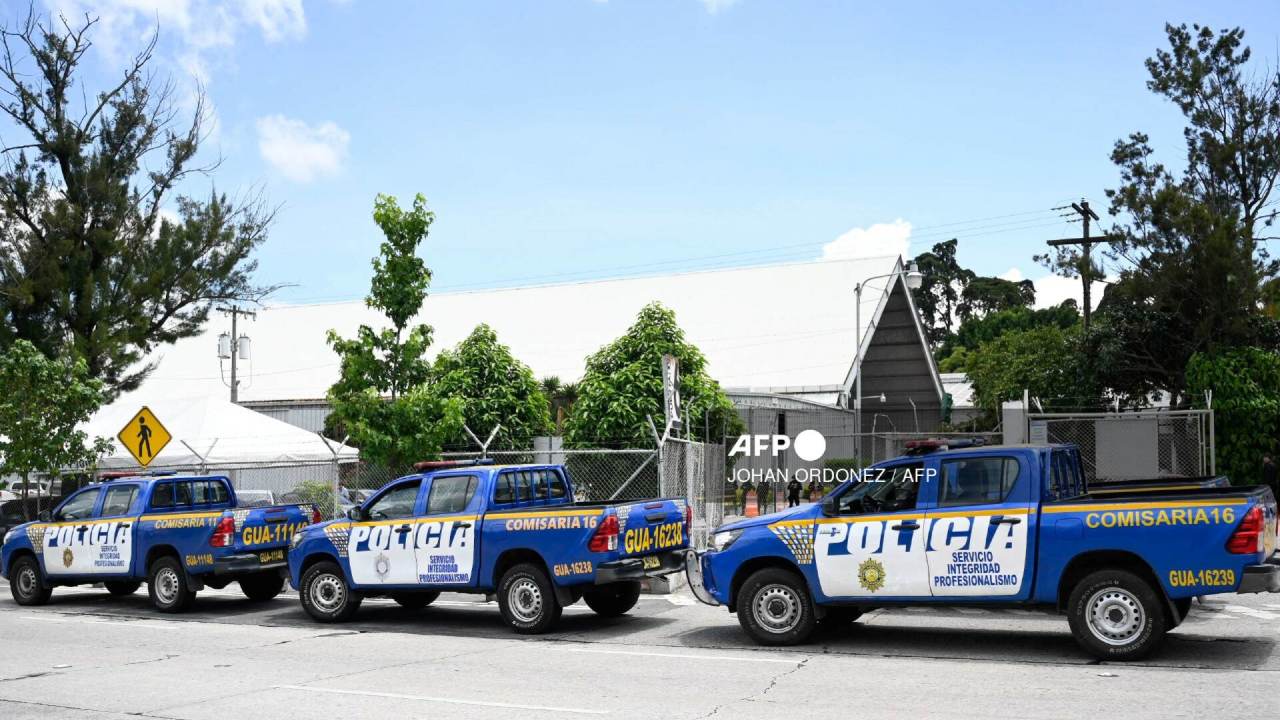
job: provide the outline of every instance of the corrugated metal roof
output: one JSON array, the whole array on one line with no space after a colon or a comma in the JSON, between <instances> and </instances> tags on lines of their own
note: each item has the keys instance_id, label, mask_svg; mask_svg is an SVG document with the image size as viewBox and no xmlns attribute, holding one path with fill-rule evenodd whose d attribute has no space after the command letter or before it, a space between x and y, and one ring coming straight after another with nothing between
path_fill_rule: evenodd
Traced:
<instances>
[{"instance_id":1,"label":"corrugated metal roof","mask_svg":"<svg viewBox=\"0 0 1280 720\"><path fill-rule=\"evenodd\" d=\"M586 357L626 331L643 305L656 300L673 309L688 338L706 354L710 372L724 387L766 391L782 387L839 385L845 380L855 356L854 285L869 277L894 271L898 256L820 261L517 288L433 294L427 298L420 320L435 327L432 353L456 345L483 321L540 377L555 375L567 382L580 378ZM239 330L252 338L253 360L240 364L242 402L322 398L338 374L338 359L324 341L328 329L350 338L361 323L380 326L381 316L358 302L271 306L259 311L256 321L241 320ZM143 386L147 393L226 396L215 351L217 334L229 330L229 323L215 315L202 334L157 351L158 368ZM870 282L862 297L862 325L869 327L889 280Z\"/></svg>"}]
</instances>

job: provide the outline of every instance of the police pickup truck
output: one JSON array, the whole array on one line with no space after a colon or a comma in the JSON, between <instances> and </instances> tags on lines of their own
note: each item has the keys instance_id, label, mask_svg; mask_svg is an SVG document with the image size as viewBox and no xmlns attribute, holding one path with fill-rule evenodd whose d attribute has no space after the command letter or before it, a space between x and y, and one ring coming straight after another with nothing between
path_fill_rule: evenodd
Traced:
<instances>
[{"instance_id":1,"label":"police pickup truck","mask_svg":"<svg viewBox=\"0 0 1280 720\"><path fill-rule=\"evenodd\" d=\"M1075 447L1058 445L951 448L923 442L916 453L869 467L856 482L842 484L819 503L718 527L707 552L689 557L690 586L702 602L727 606L750 637L766 646L803 643L817 625L850 622L864 612L879 607L919 605L1045 606L1066 614L1074 637L1085 650L1102 659L1136 659L1152 651L1186 616L1196 595L1280 591L1280 566L1269 562L1276 544L1276 500L1267 487L1223 487L1216 481L1149 483L1093 489L1086 486Z\"/></svg>"},{"instance_id":2,"label":"police pickup truck","mask_svg":"<svg viewBox=\"0 0 1280 720\"><path fill-rule=\"evenodd\" d=\"M418 464L419 473L394 480L342 519L309 527L294 538L289 555L290 579L306 612L318 621L333 622L351 619L365 596L387 596L406 608L422 608L435 600L441 591L496 595L503 619L520 634L541 633L553 627L564 607L582 599L598 614L618 617L637 603L641 579L682 570L690 520L689 508L683 499L657 499L626 502L576 502L567 470L560 465L492 465L437 462Z\"/></svg>"},{"instance_id":3,"label":"police pickup truck","mask_svg":"<svg viewBox=\"0 0 1280 720\"><path fill-rule=\"evenodd\" d=\"M264 601L274 598L283 588L288 543L295 532L322 518L311 505L282 505L238 510L233 485L223 476L177 476L158 474L117 478L78 490L38 521L17 526L6 533L0 553L0 572L9 582L14 600L21 605L38 605L49 601L53 587L102 583L113 596L131 595L146 581L153 604L162 612L180 612L189 608L202 587L221 588L236 581L249 599Z\"/></svg>"}]
</instances>

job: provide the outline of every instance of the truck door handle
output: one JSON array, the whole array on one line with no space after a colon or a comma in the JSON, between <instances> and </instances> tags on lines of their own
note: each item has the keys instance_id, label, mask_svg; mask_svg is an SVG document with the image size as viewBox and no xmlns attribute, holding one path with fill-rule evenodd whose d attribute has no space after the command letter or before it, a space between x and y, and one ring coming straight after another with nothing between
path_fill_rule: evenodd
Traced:
<instances>
[{"instance_id":1,"label":"truck door handle","mask_svg":"<svg viewBox=\"0 0 1280 720\"><path fill-rule=\"evenodd\" d=\"M77 531L86 531L90 528L89 527L88 525L82 525L77 527Z\"/></svg>"},{"instance_id":2,"label":"truck door handle","mask_svg":"<svg viewBox=\"0 0 1280 720\"><path fill-rule=\"evenodd\" d=\"M472 527L472 523L468 522L461 522L457 523L456 527L465 529Z\"/></svg>"},{"instance_id":3,"label":"truck door handle","mask_svg":"<svg viewBox=\"0 0 1280 720\"><path fill-rule=\"evenodd\" d=\"M131 523L123 523L118 526L122 529L128 529L131 527Z\"/></svg>"},{"instance_id":4,"label":"truck door handle","mask_svg":"<svg viewBox=\"0 0 1280 720\"><path fill-rule=\"evenodd\" d=\"M403 524L405 525L398 526L395 530L398 532L406 532L412 529L410 524Z\"/></svg>"},{"instance_id":5,"label":"truck door handle","mask_svg":"<svg viewBox=\"0 0 1280 720\"><path fill-rule=\"evenodd\" d=\"M667 517L667 513L664 512L660 513L647 513L645 517L647 522L655 523L664 521Z\"/></svg>"},{"instance_id":6,"label":"truck door handle","mask_svg":"<svg viewBox=\"0 0 1280 720\"><path fill-rule=\"evenodd\" d=\"M908 521L892 526L891 529L898 530L919 530L919 525L913 519L912 521Z\"/></svg>"},{"instance_id":7,"label":"truck door handle","mask_svg":"<svg viewBox=\"0 0 1280 720\"><path fill-rule=\"evenodd\" d=\"M1015 525L1020 523L1021 519L1017 517L999 517L992 521L993 526L1003 524Z\"/></svg>"}]
</instances>

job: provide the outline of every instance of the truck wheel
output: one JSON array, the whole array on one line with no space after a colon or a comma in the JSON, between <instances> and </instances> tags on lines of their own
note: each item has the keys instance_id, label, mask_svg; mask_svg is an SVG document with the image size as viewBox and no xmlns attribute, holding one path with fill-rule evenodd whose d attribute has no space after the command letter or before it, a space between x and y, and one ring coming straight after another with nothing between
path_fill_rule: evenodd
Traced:
<instances>
[{"instance_id":1,"label":"truck wheel","mask_svg":"<svg viewBox=\"0 0 1280 720\"><path fill-rule=\"evenodd\" d=\"M284 578L277 572L271 571L250 574L240 578L239 583L242 591L248 599L255 601L262 602L271 600L280 594L284 586Z\"/></svg>"},{"instance_id":2,"label":"truck wheel","mask_svg":"<svg viewBox=\"0 0 1280 720\"><path fill-rule=\"evenodd\" d=\"M128 596L134 594L141 586L141 582L129 581L111 581L104 582L104 586L109 593L113 596Z\"/></svg>"},{"instance_id":3,"label":"truck wheel","mask_svg":"<svg viewBox=\"0 0 1280 720\"><path fill-rule=\"evenodd\" d=\"M811 634L816 624L814 611L805 580L793 572L780 568L763 568L749 576L738 592L736 607L739 622L748 635L759 644L775 646L802 644Z\"/></svg>"},{"instance_id":4,"label":"truck wheel","mask_svg":"<svg viewBox=\"0 0 1280 720\"><path fill-rule=\"evenodd\" d=\"M23 606L34 606L46 604L51 596L52 590L44 586L43 575L35 556L25 555L13 563L9 574L11 594L16 603Z\"/></svg>"},{"instance_id":5,"label":"truck wheel","mask_svg":"<svg viewBox=\"0 0 1280 720\"><path fill-rule=\"evenodd\" d=\"M154 561L150 567L148 584L149 596L154 606L163 613L177 613L187 611L194 602L196 593L188 585L185 571L177 557L165 556Z\"/></svg>"},{"instance_id":6,"label":"truck wheel","mask_svg":"<svg viewBox=\"0 0 1280 720\"><path fill-rule=\"evenodd\" d=\"M596 614L606 617L617 617L626 613L637 604L640 593L640 582L619 582L588 590L583 593L582 598L585 602Z\"/></svg>"},{"instance_id":7,"label":"truck wheel","mask_svg":"<svg viewBox=\"0 0 1280 720\"><path fill-rule=\"evenodd\" d=\"M397 593L390 596L395 602L406 609L419 610L426 607L435 601L441 593L433 591L431 592Z\"/></svg>"},{"instance_id":8,"label":"truck wheel","mask_svg":"<svg viewBox=\"0 0 1280 720\"><path fill-rule=\"evenodd\" d=\"M505 572L499 584L498 601L503 618L519 634L540 634L550 629L561 616L562 609L557 600L554 589L544 570L534 564L519 564Z\"/></svg>"},{"instance_id":9,"label":"truck wheel","mask_svg":"<svg viewBox=\"0 0 1280 720\"><path fill-rule=\"evenodd\" d=\"M351 589L345 579L339 566L332 562L321 562L312 566L304 573L300 587L299 597L304 610L315 620L328 623L346 621L352 618L358 609L363 598Z\"/></svg>"},{"instance_id":10,"label":"truck wheel","mask_svg":"<svg viewBox=\"0 0 1280 720\"><path fill-rule=\"evenodd\" d=\"M1146 580L1126 570L1110 569L1091 573L1080 581L1072 591L1068 604L1068 617L1071 630L1078 643L1097 658L1105 660L1134 660L1145 656L1157 647L1166 632L1167 621L1161 596Z\"/></svg>"}]
</instances>

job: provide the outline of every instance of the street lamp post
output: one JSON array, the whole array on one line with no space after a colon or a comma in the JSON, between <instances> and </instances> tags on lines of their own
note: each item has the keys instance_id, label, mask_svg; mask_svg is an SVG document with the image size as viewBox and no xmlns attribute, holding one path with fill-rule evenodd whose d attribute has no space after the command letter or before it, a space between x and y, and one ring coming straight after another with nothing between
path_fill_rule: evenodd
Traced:
<instances>
[{"instance_id":1,"label":"street lamp post","mask_svg":"<svg viewBox=\"0 0 1280 720\"><path fill-rule=\"evenodd\" d=\"M923 275L913 260L905 269L900 268L891 273L869 277L855 285L855 331L857 338L857 346L855 364L855 390L854 395L855 417L857 432L856 450L859 464L863 463L861 414L863 397L862 388L863 334L860 320L862 290L867 282L887 278L895 278L899 275L904 275L908 290L918 289L922 283ZM880 397L884 403L883 393Z\"/></svg>"}]
</instances>

